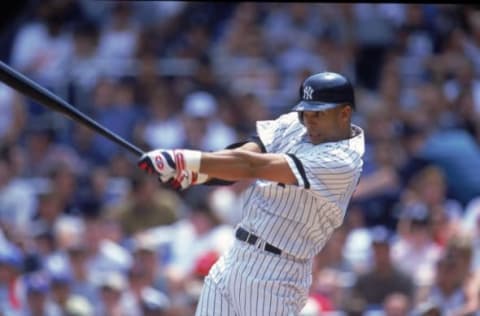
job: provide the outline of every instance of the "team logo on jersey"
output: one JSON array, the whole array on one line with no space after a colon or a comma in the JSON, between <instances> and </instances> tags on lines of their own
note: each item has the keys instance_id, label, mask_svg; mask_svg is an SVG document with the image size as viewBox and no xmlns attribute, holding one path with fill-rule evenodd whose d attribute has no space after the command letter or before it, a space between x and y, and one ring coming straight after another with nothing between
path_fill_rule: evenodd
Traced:
<instances>
[{"instance_id":1,"label":"team logo on jersey","mask_svg":"<svg viewBox=\"0 0 480 316\"><path fill-rule=\"evenodd\" d=\"M312 100L313 96L312 96L314 91L312 87L310 86L305 86L303 90L303 99L306 100Z\"/></svg>"}]
</instances>

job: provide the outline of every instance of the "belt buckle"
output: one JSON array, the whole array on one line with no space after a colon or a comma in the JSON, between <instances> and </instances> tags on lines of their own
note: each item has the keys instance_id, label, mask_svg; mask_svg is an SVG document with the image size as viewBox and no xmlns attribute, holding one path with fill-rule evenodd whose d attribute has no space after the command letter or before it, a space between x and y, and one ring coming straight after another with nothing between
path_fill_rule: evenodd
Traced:
<instances>
[{"instance_id":1,"label":"belt buckle","mask_svg":"<svg viewBox=\"0 0 480 316\"><path fill-rule=\"evenodd\" d=\"M245 241L245 242L249 243L250 237L251 237L251 233L248 231L247 230L247 235Z\"/></svg>"},{"instance_id":2,"label":"belt buckle","mask_svg":"<svg viewBox=\"0 0 480 316\"><path fill-rule=\"evenodd\" d=\"M268 251L265 248L267 243L265 242L267 241L262 240L258 243L257 248L258 248L262 250L263 251Z\"/></svg>"}]
</instances>

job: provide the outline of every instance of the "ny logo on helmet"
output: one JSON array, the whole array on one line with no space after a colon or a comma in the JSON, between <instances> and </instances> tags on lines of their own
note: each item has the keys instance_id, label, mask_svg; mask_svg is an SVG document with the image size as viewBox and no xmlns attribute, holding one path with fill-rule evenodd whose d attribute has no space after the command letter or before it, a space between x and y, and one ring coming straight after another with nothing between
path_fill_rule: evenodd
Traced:
<instances>
[{"instance_id":1,"label":"ny logo on helmet","mask_svg":"<svg viewBox=\"0 0 480 316\"><path fill-rule=\"evenodd\" d=\"M310 86L305 86L303 90L303 99L306 100L312 100L313 96L312 95L314 91L312 87Z\"/></svg>"}]
</instances>

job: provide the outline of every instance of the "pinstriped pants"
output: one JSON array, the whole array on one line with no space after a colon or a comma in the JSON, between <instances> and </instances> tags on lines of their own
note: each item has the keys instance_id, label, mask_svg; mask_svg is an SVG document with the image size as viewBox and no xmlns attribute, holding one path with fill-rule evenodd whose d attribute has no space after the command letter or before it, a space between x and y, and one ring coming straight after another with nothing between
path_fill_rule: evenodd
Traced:
<instances>
[{"instance_id":1,"label":"pinstriped pants","mask_svg":"<svg viewBox=\"0 0 480 316\"><path fill-rule=\"evenodd\" d=\"M303 260L288 258L270 253L236 239L233 248L218 260L211 269L209 274L205 279L195 316L293 316L298 315L306 302L311 281L312 260Z\"/></svg>"}]
</instances>

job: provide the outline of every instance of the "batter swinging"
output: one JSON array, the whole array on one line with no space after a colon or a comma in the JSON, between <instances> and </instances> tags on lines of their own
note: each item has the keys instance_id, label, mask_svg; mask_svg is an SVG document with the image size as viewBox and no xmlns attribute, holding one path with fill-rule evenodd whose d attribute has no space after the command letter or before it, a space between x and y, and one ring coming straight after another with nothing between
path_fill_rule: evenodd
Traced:
<instances>
[{"instance_id":1,"label":"batter swinging","mask_svg":"<svg viewBox=\"0 0 480 316\"><path fill-rule=\"evenodd\" d=\"M355 108L354 92L351 83L342 75L330 72L323 72L311 76L304 80L300 88L300 100L291 113L284 114L274 120L257 122L257 136L237 147L210 153L184 149L171 150L159 149L146 153L139 161L139 167L150 173L156 172L162 181L182 190L192 185L219 180L233 181L249 179L258 179L243 194L243 219L236 229L236 241L233 247L217 261L206 278L195 316L233 316L298 315L307 300L311 279L313 257L320 252L334 230L342 224L347 206L358 183L362 171L364 148L364 134L361 128L351 123L352 112Z\"/></svg>"}]
</instances>

